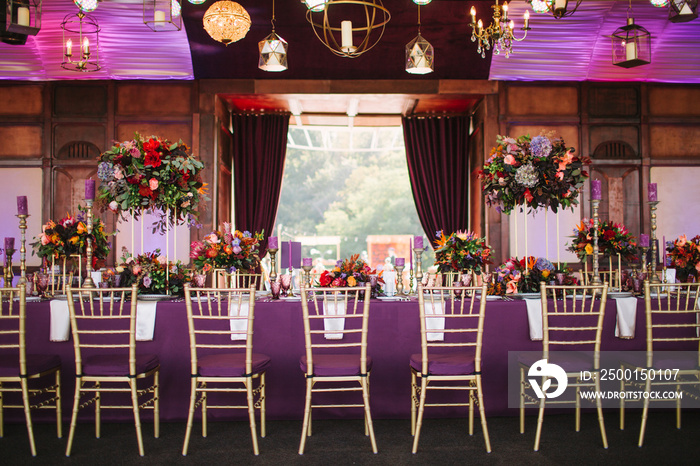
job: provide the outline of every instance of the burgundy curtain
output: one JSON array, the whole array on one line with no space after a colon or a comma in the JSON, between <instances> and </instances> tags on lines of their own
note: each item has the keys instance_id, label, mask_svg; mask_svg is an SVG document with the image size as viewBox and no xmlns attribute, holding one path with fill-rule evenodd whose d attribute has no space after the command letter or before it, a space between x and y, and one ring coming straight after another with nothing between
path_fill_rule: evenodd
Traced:
<instances>
[{"instance_id":1,"label":"burgundy curtain","mask_svg":"<svg viewBox=\"0 0 700 466\"><path fill-rule=\"evenodd\" d=\"M410 181L419 219L432 245L436 232L442 230L447 234L460 230L469 230L469 193L470 167L468 154L469 140L469 117L465 116L443 117L404 117L402 121Z\"/></svg>"},{"instance_id":2,"label":"burgundy curtain","mask_svg":"<svg viewBox=\"0 0 700 466\"><path fill-rule=\"evenodd\" d=\"M266 238L271 236L277 212L284 169L289 121L289 115L249 115L233 114L232 119L232 127L234 183L235 227L242 231L259 232L264 230ZM259 256L263 257L266 251L266 241L264 241Z\"/></svg>"}]
</instances>

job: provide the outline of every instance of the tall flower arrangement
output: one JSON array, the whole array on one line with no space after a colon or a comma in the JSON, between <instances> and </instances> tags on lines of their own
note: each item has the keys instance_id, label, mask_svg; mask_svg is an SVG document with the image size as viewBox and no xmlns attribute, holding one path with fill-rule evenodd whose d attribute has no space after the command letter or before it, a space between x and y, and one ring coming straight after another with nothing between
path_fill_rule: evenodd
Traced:
<instances>
[{"instance_id":1,"label":"tall flower arrangement","mask_svg":"<svg viewBox=\"0 0 700 466\"><path fill-rule=\"evenodd\" d=\"M585 181L589 176L587 171L583 169L585 164L590 163L590 159L578 157L574 154L575 148L567 147L562 138L552 138L542 135L531 138L527 135L516 138L498 135L497 144L492 150L490 157L478 173L488 205L496 206L498 211L508 214L517 206L523 205L535 209L541 206L557 211L560 207L569 208L578 204L578 194Z\"/></svg>"},{"instance_id":2,"label":"tall flower arrangement","mask_svg":"<svg viewBox=\"0 0 700 466\"><path fill-rule=\"evenodd\" d=\"M623 224L610 221L601 221L598 225L598 244L600 253L606 256L614 256L618 254L627 262L638 260L637 254L637 245L636 238L632 236ZM568 246L567 250L576 254L580 261L585 260L586 256L593 254L594 219L584 219L573 231L574 234L572 244Z\"/></svg>"},{"instance_id":3,"label":"tall flower arrangement","mask_svg":"<svg viewBox=\"0 0 700 466\"><path fill-rule=\"evenodd\" d=\"M206 200L206 184L202 179L201 172L204 167L203 163L188 153L188 148L181 140L176 143L154 136L145 138L136 132L134 139L117 144L100 156L97 175L101 181L97 197L110 210L121 215L125 212L129 212L137 219L143 209L161 210L164 216L168 210L171 217L166 220L176 224L196 218L198 206L201 200ZM156 225L163 231L166 227L165 220Z\"/></svg>"},{"instance_id":4,"label":"tall flower arrangement","mask_svg":"<svg viewBox=\"0 0 700 466\"><path fill-rule=\"evenodd\" d=\"M260 261L258 254L260 242L263 238L263 233L253 233L246 231L232 230L231 224L226 222L217 230L209 234L201 241L192 242L190 248L190 256L196 269L205 272L218 268L227 270L231 272L238 270L248 270L255 269Z\"/></svg>"},{"instance_id":5,"label":"tall flower arrangement","mask_svg":"<svg viewBox=\"0 0 700 466\"><path fill-rule=\"evenodd\" d=\"M700 277L700 235L688 240L687 235L682 235L672 242L669 241L666 245L666 249L670 263L670 267L675 267L677 278L682 282L686 282L691 274L696 277Z\"/></svg>"},{"instance_id":6,"label":"tall flower arrangement","mask_svg":"<svg viewBox=\"0 0 700 466\"><path fill-rule=\"evenodd\" d=\"M486 264L490 264L491 256L491 247L486 244L485 239L477 236L474 232L458 231L447 236L441 231L436 232L437 239L435 241L435 264L438 268L438 272L449 272L453 271L466 272L473 271L479 276L484 269Z\"/></svg>"}]
</instances>

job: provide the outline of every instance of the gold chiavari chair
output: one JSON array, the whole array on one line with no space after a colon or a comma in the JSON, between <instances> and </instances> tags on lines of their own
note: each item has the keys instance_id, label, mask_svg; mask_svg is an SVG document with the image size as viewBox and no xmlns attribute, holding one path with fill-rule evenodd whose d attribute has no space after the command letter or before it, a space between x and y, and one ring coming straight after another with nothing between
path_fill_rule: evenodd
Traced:
<instances>
[{"instance_id":1,"label":"gold chiavari chair","mask_svg":"<svg viewBox=\"0 0 700 466\"><path fill-rule=\"evenodd\" d=\"M339 287L335 288L317 287L311 288L301 287L306 354L300 358L300 366L306 377L306 393L303 425L299 451L300 455L304 453L307 436L311 436L312 409L328 407L337 408L364 408L365 435L369 435L373 452L377 454L377 449L369 403L369 378L373 360L367 356L367 337L371 288L368 283L364 288ZM358 392L362 393L362 403L347 403L313 404L313 393L348 392ZM316 383L333 384L327 388L317 388Z\"/></svg>"},{"instance_id":2,"label":"gold chiavari chair","mask_svg":"<svg viewBox=\"0 0 700 466\"><path fill-rule=\"evenodd\" d=\"M601 262L601 266L607 266L607 270L599 270L599 276L602 282L607 282L611 288L615 288L618 292L622 290L622 262L620 253L614 256L607 256L607 262L602 254L600 256ZM592 283L593 271L589 269L587 257L584 261L584 269L583 271L584 285L588 286Z\"/></svg>"},{"instance_id":3,"label":"gold chiavari chair","mask_svg":"<svg viewBox=\"0 0 700 466\"><path fill-rule=\"evenodd\" d=\"M191 352L191 390L187 428L182 452L183 456L187 454L196 407L201 406L202 416L202 436L207 437L207 410L212 409L248 409L254 455L259 455L255 414L255 409L260 410L261 437L265 438L265 373L270 364L269 356L253 352L253 333L255 298L255 285L245 288L192 288L186 283L185 293ZM241 405L233 404L209 404L208 399L209 393L245 393L247 402ZM257 387L253 386L255 378L258 382Z\"/></svg>"},{"instance_id":4,"label":"gold chiavari chair","mask_svg":"<svg viewBox=\"0 0 700 466\"><path fill-rule=\"evenodd\" d=\"M582 388L592 388L600 392L600 345L608 288L608 284L582 286L560 285L548 285L542 282L541 289L543 340L543 351L540 359L520 358L520 432L524 433L525 406L538 406L539 410L534 450L539 450L545 405L561 405L575 403L575 430L580 432L580 398L579 393ZM559 365L566 374L567 388L575 388L575 399L557 398L547 399L546 395L540 398L532 395L532 385L528 379L528 371L535 363L540 362ZM603 415L601 398L596 397L596 405L600 430L604 448L608 447ZM542 377L541 387L559 388L557 379ZM589 371L592 375L591 380L581 380L581 371ZM578 352L565 355L574 347ZM593 352L590 357L582 351Z\"/></svg>"},{"instance_id":5,"label":"gold chiavari chair","mask_svg":"<svg viewBox=\"0 0 700 466\"><path fill-rule=\"evenodd\" d=\"M0 437L4 437L3 426L3 409L8 408L24 408L27 429L32 457L36 455L36 451L31 414L31 409L47 408L56 410L57 437L62 438L62 428L60 396L61 361L58 355L34 354L27 354L26 349L25 321L26 315L26 288L24 286L17 288L0 288ZM15 404L5 398L8 393L21 393L22 404ZM50 375L54 376L53 383L45 383L41 386L34 386L33 382Z\"/></svg>"},{"instance_id":6,"label":"gold chiavari chair","mask_svg":"<svg viewBox=\"0 0 700 466\"><path fill-rule=\"evenodd\" d=\"M253 273L237 271L230 273L223 269L214 269L213 274L213 288L249 288L250 286L254 286L256 291L261 291L265 289L265 281L263 273Z\"/></svg>"},{"instance_id":7,"label":"gold chiavari chair","mask_svg":"<svg viewBox=\"0 0 700 466\"><path fill-rule=\"evenodd\" d=\"M621 390L642 390L648 394L653 390L672 391L697 398L700 387L700 310L697 306L700 295L700 283L653 284L646 280L644 284L646 325L646 351L645 360L635 362L625 361L621 366L645 374L643 384L631 379L621 381ZM642 418L638 446L643 446L651 397L644 397L643 402ZM653 399L653 401L675 402L676 406L676 428L681 429L681 396L674 399ZM625 397L620 398L620 428L624 429ZM694 349L676 354L670 353L689 348Z\"/></svg>"},{"instance_id":8,"label":"gold chiavari chair","mask_svg":"<svg viewBox=\"0 0 700 466\"><path fill-rule=\"evenodd\" d=\"M140 354L136 352L136 339L137 285L127 288L79 288L67 287L68 301L75 355L76 379L74 401L66 455L70 457L79 409L94 403L95 409L95 426L96 438L100 437L101 409L132 409L134 418L139 454L144 455L140 413L141 409L153 410L154 416L154 437L159 438L159 357L153 354ZM117 404L117 395L129 393L131 404ZM138 387L138 381L152 378L150 385ZM83 393L92 397L82 401ZM116 404L104 404L103 397L108 401Z\"/></svg>"},{"instance_id":9,"label":"gold chiavari chair","mask_svg":"<svg viewBox=\"0 0 700 466\"><path fill-rule=\"evenodd\" d=\"M410 359L412 392L411 419L412 433L414 437L412 452L416 453L418 445L425 406L469 407L469 436L473 435L474 421L474 403L478 405L486 450L490 452L491 448L485 413L481 375L481 355L486 299L480 299L487 294L487 284L481 286L437 287L418 287L418 300L420 313L421 343L421 353L412 355ZM438 402L428 403L426 399L428 390L453 391L466 391L468 400L453 402Z\"/></svg>"}]
</instances>

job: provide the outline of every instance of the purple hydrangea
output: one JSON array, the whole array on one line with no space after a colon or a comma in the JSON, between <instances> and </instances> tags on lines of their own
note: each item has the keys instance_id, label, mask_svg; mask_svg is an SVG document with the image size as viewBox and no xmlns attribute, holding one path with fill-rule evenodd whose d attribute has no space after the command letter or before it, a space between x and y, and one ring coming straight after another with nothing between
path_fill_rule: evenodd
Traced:
<instances>
[{"instance_id":1,"label":"purple hydrangea","mask_svg":"<svg viewBox=\"0 0 700 466\"><path fill-rule=\"evenodd\" d=\"M532 155L537 158L546 157L551 153L552 147L551 141L547 137L543 136L535 136L531 141L530 146Z\"/></svg>"},{"instance_id":2,"label":"purple hydrangea","mask_svg":"<svg viewBox=\"0 0 700 466\"><path fill-rule=\"evenodd\" d=\"M97 174L98 178L102 181L110 181L113 177L114 168L112 164L108 162L102 162L98 165Z\"/></svg>"}]
</instances>

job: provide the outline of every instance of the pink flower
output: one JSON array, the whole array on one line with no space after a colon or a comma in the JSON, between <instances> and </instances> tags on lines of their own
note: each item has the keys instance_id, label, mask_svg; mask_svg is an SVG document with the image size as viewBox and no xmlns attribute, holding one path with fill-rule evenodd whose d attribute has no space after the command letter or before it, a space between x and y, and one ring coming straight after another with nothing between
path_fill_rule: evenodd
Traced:
<instances>
[{"instance_id":1,"label":"pink flower","mask_svg":"<svg viewBox=\"0 0 700 466\"><path fill-rule=\"evenodd\" d=\"M116 201L111 201L108 206L111 211L115 213L118 211L119 205Z\"/></svg>"},{"instance_id":2,"label":"pink flower","mask_svg":"<svg viewBox=\"0 0 700 466\"><path fill-rule=\"evenodd\" d=\"M116 167L113 174L114 178L118 180L121 179L123 179L124 176L123 175L122 169L120 167Z\"/></svg>"},{"instance_id":3,"label":"pink flower","mask_svg":"<svg viewBox=\"0 0 700 466\"><path fill-rule=\"evenodd\" d=\"M206 241L213 244L217 244L220 243L220 240L216 233L211 233L204 238L204 241Z\"/></svg>"},{"instance_id":4,"label":"pink flower","mask_svg":"<svg viewBox=\"0 0 700 466\"><path fill-rule=\"evenodd\" d=\"M159 184L158 180L154 179L156 178L151 178L149 181L149 185L150 189L154 191L158 188Z\"/></svg>"},{"instance_id":5,"label":"pink flower","mask_svg":"<svg viewBox=\"0 0 700 466\"><path fill-rule=\"evenodd\" d=\"M557 179L562 180L564 179L564 172L562 171L557 171L556 176Z\"/></svg>"},{"instance_id":6,"label":"pink flower","mask_svg":"<svg viewBox=\"0 0 700 466\"><path fill-rule=\"evenodd\" d=\"M678 240L678 246L681 247L685 246L686 242L687 244L687 239L686 235L681 235Z\"/></svg>"},{"instance_id":7,"label":"pink flower","mask_svg":"<svg viewBox=\"0 0 700 466\"><path fill-rule=\"evenodd\" d=\"M238 254L242 251L241 247L236 245L232 247L232 250L234 254Z\"/></svg>"},{"instance_id":8,"label":"pink flower","mask_svg":"<svg viewBox=\"0 0 700 466\"><path fill-rule=\"evenodd\" d=\"M508 294L517 293L517 281L515 280L511 280L513 281L509 281L506 286L506 293Z\"/></svg>"},{"instance_id":9,"label":"pink flower","mask_svg":"<svg viewBox=\"0 0 700 466\"><path fill-rule=\"evenodd\" d=\"M50 243L50 239L49 238L46 234L42 233L41 235L40 233L40 237L42 245L46 245Z\"/></svg>"},{"instance_id":10,"label":"pink flower","mask_svg":"<svg viewBox=\"0 0 700 466\"><path fill-rule=\"evenodd\" d=\"M137 276L141 273L142 269L141 266L137 265L135 265L132 269L132 271L133 275Z\"/></svg>"},{"instance_id":11,"label":"pink flower","mask_svg":"<svg viewBox=\"0 0 700 466\"><path fill-rule=\"evenodd\" d=\"M511 154L509 154L504 157L504 163L511 165L515 165L517 163L513 155Z\"/></svg>"},{"instance_id":12,"label":"pink flower","mask_svg":"<svg viewBox=\"0 0 700 466\"><path fill-rule=\"evenodd\" d=\"M700 262L699 262L695 265L695 269L699 272L700 272Z\"/></svg>"},{"instance_id":13,"label":"pink flower","mask_svg":"<svg viewBox=\"0 0 700 466\"><path fill-rule=\"evenodd\" d=\"M562 158L562 163L564 163L566 165L571 164L573 161L574 155L572 151L570 149ZM561 168L561 164L560 162L560 166Z\"/></svg>"}]
</instances>

